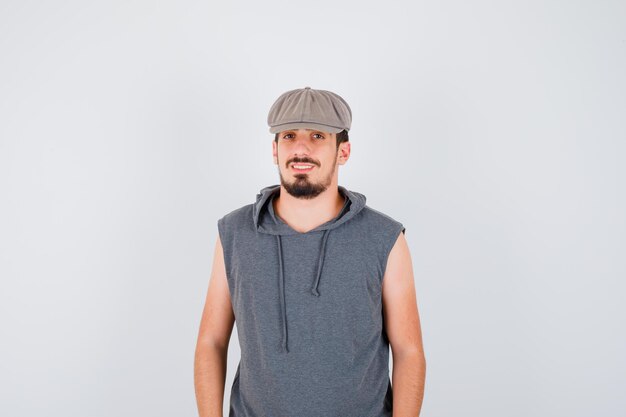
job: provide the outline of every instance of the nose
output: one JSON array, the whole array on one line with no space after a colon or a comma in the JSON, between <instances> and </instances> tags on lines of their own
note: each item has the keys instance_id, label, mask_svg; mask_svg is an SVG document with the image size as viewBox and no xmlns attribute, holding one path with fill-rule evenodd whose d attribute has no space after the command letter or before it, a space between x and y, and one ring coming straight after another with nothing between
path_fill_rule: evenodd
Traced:
<instances>
[{"instance_id":1,"label":"nose","mask_svg":"<svg viewBox=\"0 0 626 417\"><path fill-rule=\"evenodd\" d=\"M295 155L308 155L310 151L310 145L307 136L298 134L295 138L293 145L292 150Z\"/></svg>"}]
</instances>

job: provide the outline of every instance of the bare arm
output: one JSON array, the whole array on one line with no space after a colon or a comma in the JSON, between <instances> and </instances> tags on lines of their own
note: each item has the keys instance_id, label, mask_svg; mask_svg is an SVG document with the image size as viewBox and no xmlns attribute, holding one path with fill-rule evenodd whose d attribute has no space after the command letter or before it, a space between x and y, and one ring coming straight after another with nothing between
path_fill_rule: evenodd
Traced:
<instances>
[{"instance_id":1,"label":"bare arm","mask_svg":"<svg viewBox=\"0 0 626 417\"><path fill-rule=\"evenodd\" d=\"M383 281L383 308L385 320L385 324L393 355L392 387L393 391L393 417L416 417L420 414L424 393L426 364L422 341L420 321L417 306L411 256L404 234L401 232L389 256Z\"/></svg>"},{"instance_id":2,"label":"bare arm","mask_svg":"<svg viewBox=\"0 0 626 417\"><path fill-rule=\"evenodd\" d=\"M194 374L195 391L199 417L223 417L223 407L228 347L235 319L232 308L225 269L222 244L218 235L215 247L212 271L201 321L195 353Z\"/></svg>"}]
</instances>

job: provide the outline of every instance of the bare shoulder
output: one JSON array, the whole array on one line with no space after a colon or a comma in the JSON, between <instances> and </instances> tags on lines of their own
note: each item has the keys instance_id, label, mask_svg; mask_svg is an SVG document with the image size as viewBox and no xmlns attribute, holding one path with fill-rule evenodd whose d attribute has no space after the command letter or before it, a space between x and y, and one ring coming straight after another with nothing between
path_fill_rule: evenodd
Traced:
<instances>
[{"instance_id":1,"label":"bare shoulder","mask_svg":"<svg viewBox=\"0 0 626 417\"><path fill-rule=\"evenodd\" d=\"M383 284L391 282L393 284L397 284L399 280L405 280L409 279L413 282L412 269L412 260L409 246L404 232L402 230L398 235L394 243L388 256L387 263L385 269L385 275L383 279ZM410 276L406 273L410 271ZM400 273L404 271L404 275Z\"/></svg>"}]
</instances>

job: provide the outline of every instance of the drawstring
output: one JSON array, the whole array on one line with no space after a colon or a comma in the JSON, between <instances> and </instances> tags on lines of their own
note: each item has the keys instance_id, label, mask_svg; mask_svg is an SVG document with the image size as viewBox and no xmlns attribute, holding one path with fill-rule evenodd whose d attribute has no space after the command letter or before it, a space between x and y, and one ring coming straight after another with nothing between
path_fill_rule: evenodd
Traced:
<instances>
[{"instance_id":1,"label":"drawstring","mask_svg":"<svg viewBox=\"0 0 626 417\"><path fill-rule=\"evenodd\" d=\"M287 333L286 310L285 295L285 288L284 269L282 255L282 244L281 235L276 235L277 239L278 249L279 273L279 291L281 307L282 321L282 327L283 335L282 346L285 351L288 352ZM316 296L320 296L318 289L320 279L324 261L326 244L330 230L326 229L323 234L322 241L322 246L320 252L316 276L315 282L311 292Z\"/></svg>"},{"instance_id":2,"label":"drawstring","mask_svg":"<svg viewBox=\"0 0 626 417\"><path fill-rule=\"evenodd\" d=\"M279 295L281 307L282 320L283 330L283 342L282 340L283 349L288 352L287 341L287 334L286 313L284 283L284 276L282 254L282 243L280 235L276 235L278 243L279 279Z\"/></svg>"},{"instance_id":3,"label":"drawstring","mask_svg":"<svg viewBox=\"0 0 626 417\"><path fill-rule=\"evenodd\" d=\"M314 295L319 296L318 288L322 269L325 256L325 248L327 239L329 234L329 230L324 230L322 241L322 246L320 250L320 254L318 263L317 274L314 287L313 286L312 292Z\"/></svg>"}]
</instances>

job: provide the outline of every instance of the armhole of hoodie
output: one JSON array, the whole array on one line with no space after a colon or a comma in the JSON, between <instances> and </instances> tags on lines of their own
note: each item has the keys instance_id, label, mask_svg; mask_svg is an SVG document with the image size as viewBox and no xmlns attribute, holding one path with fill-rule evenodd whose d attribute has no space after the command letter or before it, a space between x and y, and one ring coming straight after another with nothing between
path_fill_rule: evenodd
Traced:
<instances>
[{"instance_id":1,"label":"armhole of hoodie","mask_svg":"<svg viewBox=\"0 0 626 417\"><path fill-rule=\"evenodd\" d=\"M388 260L390 253L398 239L400 233L405 233L406 229L402 223L395 221L390 236L385 245L383 260L383 271L381 279L381 289L382 285L386 273Z\"/></svg>"},{"instance_id":2,"label":"armhole of hoodie","mask_svg":"<svg viewBox=\"0 0 626 417\"><path fill-rule=\"evenodd\" d=\"M229 252L230 248L226 231L225 221L224 216L217 221L218 232L222 248L223 258L224 263L225 267L226 275L229 286L230 288L232 284L231 280L230 267L230 259Z\"/></svg>"}]
</instances>

